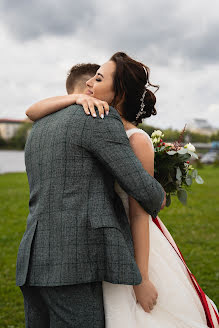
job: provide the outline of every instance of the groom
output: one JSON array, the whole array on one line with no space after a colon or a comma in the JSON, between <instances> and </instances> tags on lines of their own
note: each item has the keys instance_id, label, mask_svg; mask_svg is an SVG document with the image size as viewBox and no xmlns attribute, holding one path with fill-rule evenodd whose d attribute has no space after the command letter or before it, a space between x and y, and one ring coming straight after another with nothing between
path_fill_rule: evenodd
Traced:
<instances>
[{"instance_id":1,"label":"groom","mask_svg":"<svg viewBox=\"0 0 219 328\"><path fill-rule=\"evenodd\" d=\"M23 290L26 327L36 328L104 327L104 313L102 287L103 280L119 284L135 285L141 283L141 275L135 261L131 232L122 202L114 190L115 178L128 194L135 198L148 213L155 217L160 210L164 197L164 191L160 184L145 171L130 147L120 116L114 108L110 108L110 114L103 119L87 116L78 104L46 116L34 123L25 146L25 161L30 190L29 211L26 230L20 243L17 260L16 283ZM84 92L83 76L74 80L74 87Z\"/></svg>"}]
</instances>

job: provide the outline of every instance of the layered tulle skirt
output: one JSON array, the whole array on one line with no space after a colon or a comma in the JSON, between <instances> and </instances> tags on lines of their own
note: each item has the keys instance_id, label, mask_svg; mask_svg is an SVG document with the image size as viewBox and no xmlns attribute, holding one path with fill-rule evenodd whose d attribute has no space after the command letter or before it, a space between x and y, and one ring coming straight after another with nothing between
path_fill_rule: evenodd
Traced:
<instances>
[{"instance_id":1,"label":"layered tulle skirt","mask_svg":"<svg viewBox=\"0 0 219 328\"><path fill-rule=\"evenodd\" d=\"M186 266L176 249L177 247L168 231L159 218L153 220L150 216L149 220L150 234L149 276L150 280L155 286L158 292L157 303L150 313L145 312L136 300L133 287L128 285L123 285L113 284L103 281L103 290L106 324L106 328L119 328L123 327L130 328L197 328L217 327L217 317L213 319L213 325L209 325L209 319L206 315L206 310L203 306L203 302ZM211 316L215 316L216 309L213 310L211 304L210 306ZM206 296L208 303L212 301Z\"/></svg>"}]
</instances>

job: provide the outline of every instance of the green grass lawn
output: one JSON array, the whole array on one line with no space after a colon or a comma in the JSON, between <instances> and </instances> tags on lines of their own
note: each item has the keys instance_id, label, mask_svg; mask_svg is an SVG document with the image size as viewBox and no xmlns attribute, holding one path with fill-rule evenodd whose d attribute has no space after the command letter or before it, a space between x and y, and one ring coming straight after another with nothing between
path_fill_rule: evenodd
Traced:
<instances>
[{"instance_id":1,"label":"green grass lawn","mask_svg":"<svg viewBox=\"0 0 219 328\"><path fill-rule=\"evenodd\" d=\"M199 170L200 175L204 178L206 184L202 185L193 184L191 195L189 195L188 206L184 207L175 198L170 208L163 209L159 216L165 224L181 250L190 269L205 292L219 306L219 288L218 284L219 274L219 263L218 259L219 243L218 232L219 204L219 168L209 166ZM26 174L22 173L0 175L0 245L1 249L0 262L0 328L7 328L24 327L23 298L19 288L15 286L15 271L17 251L24 231L26 226L26 220L28 212L28 200L29 192Z\"/></svg>"}]
</instances>

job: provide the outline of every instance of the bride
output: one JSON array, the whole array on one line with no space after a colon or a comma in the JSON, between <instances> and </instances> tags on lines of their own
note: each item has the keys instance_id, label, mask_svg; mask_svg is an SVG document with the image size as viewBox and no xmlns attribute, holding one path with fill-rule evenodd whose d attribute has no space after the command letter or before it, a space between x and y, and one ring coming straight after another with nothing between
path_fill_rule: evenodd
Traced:
<instances>
[{"instance_id":1,"label":"bride","mask_svg":"<svg viewBox=\"0 0 219 328\"><path fill-rule=\"evenodd\" d=\"M116 183L115 188L123 202L131 228L135 254L135 259L142 276L142 284L133 286L114 284L103 281L103 291L106 328L117 328L121 327L140 328L146 327L153 328L197 328L218 327L219 320L216 306L204 293L187 266L181 253L167 229L159 218L153 218L143 210L139 204L129 196ZM82 104L86 113L96 116L94 105L98 106L101 118L109 110L108 104L116 108L120 115L133 150L142 163L143 167L153 176L154 170L154 149L150 138L146 132L137 128L136 125L141 122L143 118L156 114L155 104L156 100L155 95L147 88L152 85L149 81L149 68L143 64L134 60L124 53L119 52L113 55L109 61L104 64L97 70L96 75L87 81L84 95L56 97L44 100L31 106L26 112L30 119L35 120L74 103Z\"/></svg>"}]
</instances>

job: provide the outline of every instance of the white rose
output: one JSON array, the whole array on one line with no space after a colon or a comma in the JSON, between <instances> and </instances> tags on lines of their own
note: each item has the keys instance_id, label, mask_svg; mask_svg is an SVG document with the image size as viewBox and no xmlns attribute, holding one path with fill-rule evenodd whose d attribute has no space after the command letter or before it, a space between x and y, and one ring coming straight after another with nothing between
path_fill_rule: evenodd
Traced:
<instances>
[{"instance_id":1,"label":"white rose","mask_svg":"<svg viewBox=\"0 0 219 328\"><path fill-rule=\"evenodd\" d=\"M156 130L152 133L151 137L162 137L165 135L161 132L163 131L157 130Z\"/></svg>"},{"instance_id":2,"label":"white rose","mask_svg":"<svg viewBox=\"0 0 219 328\"><path fill-rule=\"evenodd\" d=\"M153 145L154 143L155 145L158 141L156 137L152 138Z\"/></svg>"},{"instance_id":3,"label":"white rose","mask_svg":"<svg viewBox=\"0 0 219 328\"><path fill-rule=\"evenodd\" d=\"M151 134L151 138L155 137L155 131Z\"/></svg>"},{"instance_id":4,"label":"white rose","mask_svg":"<svg viewBox=\"0 0 219 328\"><path fill-rule=\"evenodd\" d=\"M190 143L187 144L183 147L187 149L190 151L195 152L196 150L194 146Z\"/></svg>"}]
</instances>

